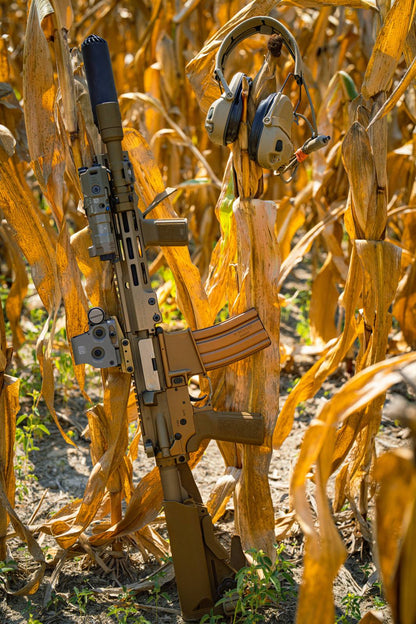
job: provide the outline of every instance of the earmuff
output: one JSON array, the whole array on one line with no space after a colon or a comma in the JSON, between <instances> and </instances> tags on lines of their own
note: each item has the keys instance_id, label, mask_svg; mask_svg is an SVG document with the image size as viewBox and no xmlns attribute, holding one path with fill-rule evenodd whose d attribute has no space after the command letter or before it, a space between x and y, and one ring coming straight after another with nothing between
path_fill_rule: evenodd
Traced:
<instances>
[{"instance_id":1,"label":"earmuff","mask_svg":"<svg viewBox=\"0 0 416 624\"><path fill-rule=\"evenodd\" d=\"M285 44L295 61L295 78L298 84L302 84L302 63L297 43L289 31L276 19L266 16L251 18L240 24L225 37L217 53L214 77L224 91L220 98L211 105L206 118L205 126L211 140L217 144L226 145L235 141L237 137L242 114L242 100L241 93L242 81L244 74L240 72L236 74L228 84L223 74L226 59L235 47L243 40L258 33L265 34L280 34Z\"/></svg>"},{"instance_id":2,"label":"earmuff","mask_svg":"<svg viewBox=\"0 0 416 624\"><path fill-rule=\"evenodd\" d=\"M224 76L225 61L233 49L243 40L256 34L280 34L285 45L295 62L293 76L300 89L304 86L311 107L312 124L307 120L313 135L295 155L291 137L291 129L294 121L303 116L295 112L289 98L282 93L286 80L280 91L269 96L259 103L248 138L248 147L249 157L263 168L276 170L280 172L296 165L306 154L325 145L329 138L317 134L315 115L311 99L302 75L302 61L297 42L285 26L275 19L267 16L251 18L240 24L225 37L217 53L214 77L223 91L222 95L211 105L206 118L205 127L211 140L216 144L225 145L234 142L237 138L243 110L242 95L242 87L243 73L236 73L228 84ZM302 151L308 146L310 151Z\"/></svg>"},{"instance_id":3,"label":"earmuff","mask_svg":"<svg viewBox=\"0 0 416 624\"><path fill-rule=\"evenodd\" d=\"M206 117L205 126L211 140L216 144L225 145L232 143L237 139L239 127L242 115L243 106L242 95L242 83L244 75L241 71L233 76L229 86L229 90L231 97L224 94L217 100L213 104L210 108ZM250 84L252 79L248 79Z\"/></svg>"},{"instance_id":4,"label":"earmuff","mask_svg":"<svg viewBox=\"0 0 416 624\"><path fill-rule=\"evenodd\" d=\"M250 159L265 169L277 169L289 161L294 151L291 135L292 126L294 119L294 113L292 104L289 98L281 93L276 93L270 95L260 103L257 109L248 138L248 150Z\"/></svg>"}]
</instances>

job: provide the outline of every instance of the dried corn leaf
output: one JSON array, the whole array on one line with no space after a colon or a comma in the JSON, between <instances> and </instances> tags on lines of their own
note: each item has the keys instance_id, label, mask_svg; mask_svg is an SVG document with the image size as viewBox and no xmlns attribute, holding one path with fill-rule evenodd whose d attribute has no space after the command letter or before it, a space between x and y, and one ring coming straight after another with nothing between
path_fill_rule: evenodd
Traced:
<instances>
[{"instance_id":1,"label":"dried corn leaf","mask_svg":"<svg viewBox=\"0 0 416 624\"><path fill-rule=\"evenodd\" d=\"M344 464L336 478L334 500L334 512L340 512L346 499L351 500L359 498L359 511L362 517L366 517L368 513L368 489L371 470L374 458L374 441L380 427L382 409L385 401L385 394L381 394L374 399L363 409L348 417L337 434L336 446L334 451L332 471L335 471L349 453L348 463Z\"/></svg>"},{"instance_id":2,"label":"dried corn leaf","mask_svg":"<svg viewBox=\"0 0 416 624\"><path fill-rule=\"evenodd\" d=\"M364 273L363 290L363 316L366 329L361 340L361 351L366 353L365 359L358 356L357 366L358 370L363 366L377 362L385 357L387 342L392 320L391 307L397 290L401 269L400 263L401 251L396 245L383 241L361 241L355 241L356 250L362 264Z\"/></svg>"},{"instance_id":3,"label":"dried corn leaf","mask_svg":"<svg viewBox=\"0 0 416 624\"><path fill-rule=\"evenodd\" d=\"M145 50L147 42L151 37L155 27L155 23L159 17L161 9L163 5L163 0L158 0L154 3L152 3L152 12L150 18L147 22L145 29L138 42L137 46L138 50L135 56L135 66L139 63L141 56Z\"/></svg>"},{"instance_id":4,"label":"dried corn leaf","mask_svg":"<svg viewBox=\"0 0 416 624\"><path fill-rule=\"evenodd\" d=\"M77 116L77 110L75 92L75 84L72 72L69 49L67 42L67 33L71 26L73 19L72 5L70 0L33 0L36 5L41 25L45 36L47 40L53 42L58 73L58 78L60 89L60 96L62 100L64 113L64 122L67 132L71 135L73 140L78 129ZM82 166L78 158L77 166Z\"/></svg>"},{"instance_id":5,"label":"dried corn leaf","mask_svg":"<svg viewBox=\"0 0 416 624\"><path fill-rule=\"evenodd\" d=\"M232 156L230 155L224 177L224 181L228 179L228 184L224 183L215 210L220 227L221 235L211 255L209 270L205 288L214 318L226 304L228 300L232 301L236 298L238 290L235 267L237 250L236 243L236 237L232 230L235 226L233 211L234 189L233 176L231 175L232 167Z\"/></svg>"},{"instance_id":6,"label":"dried corn leaf","mask_svg":"<svg viewBox=\"0 0 416 624\"><path fill-rule=\"evenodd\" d=\"M324 218L305 233L292 249L288 255L281 264L278 283L279 292L287 277L293 268L301 261L304 256L310 249L314 241L325 229L325 228L333 223L345 212L345 206L335 206Z\"/></svg>"},{"instance_id":7,"label":"dried corn leaf","mask_svg":"<svg viewBox=\"0 0 416 624\"><path fill-rule=\"evenodd\" d=\"M305 216L303 211L287 197L278 203L277 208L277 215L275 227L276 236L279 243L280 251L282 262L287 258L290 252L292 241L294 236L301 228L305 221Z\"/></svg>"},{"instance_id":8,"label":"dried corn leaf","mask_svg":"<svg viewBox=\"0 0 416 624\"><path fill-rule=\"evenodd\" d=\"M395 294L400 273L400 249L390 243L383 241L355 241L355 248L362 264L364 276L363 285L363 330L360 336L362 356L357 358L356 366L358 371L385 358L388 336L391 326L391 305ZM380 425L382 407L384 403L384 395L380 395L357 414L351 415L337 432L332 471L342 463L352 448L351 458L348 464L338 476L336 482L335 509L339 511L346 496L360 495L361 514L366 513L366 485L374 451L374 440Z\"/></svg>"},{"instance_id":9,"label":"dried corn leaf","mask_svg":"<svg viewBox=\"0 0 416 624\"><path fill-rule=\"evenodd\" d=\"M104 407L106 435L106 449L102 443L101 448L105 451L93 468L86 487L82 503L75 518L69 522L65 522L60 518L52 519L50 523L51 529L61 547L67 548L74 544L83 530L90 524L95 517L103 501L106 487L111 476L118 471L123 460L127 447L127 423L126 410L131 380L130 375L121 373L114 369L109 369L104 391ZM100 445L95 447L100 450Z\"/></svg>"},{"instance_id":10,"label":"dried corn leaf","mask_svg":"<svg viewBox=\"0 0 416 624\"><path fill-rule=\"evenodd\" d=\"M377 121L392 111L403 95L410 86L416 75L416 58L414 58L402 78L386 101L371 120L367 130Z\"/></svg>"},{"instance_id":11,"label":"dried corn leaf","mask_svg":"<svg viewBox=\"0 0 416 624\"><path fill-rule=\"evenodd\" d=\"M7 252L11 261L11 268L13 272L13 282L5 305L6 314L10 324L10 328L12 332L13 347L16 353L25 340L25 336L20 325L20 320L24 299L26 296L28 288L28 280L25 263L24 262L18 246L6 221L4 224L0 225L0 236L3 240L6 246Z\"/></svg>"},{"instance_id":12,"label":"dried corn leaf","mask_svg":"<svg viewBox=\"0 0 416 624\"><path fill-rule=\"evenodd\" d=\"M46 564L42 550L30 531L20 520L10 503L1 479L0 480L0 509L4 509L8 515L15 531L22 541L26 542L30 553L35 561L39 564L37 569L29 580L24 586L17 590L10 590L6 583L6 589L7 593L17 596L34 594L38 589L45 572Z\"/></svg>"},{"instance_id":13,"label":"dried corn leaf","mask_svg":"<svg viewBox=\"0 0 416 624\"><path fill-rule=\"evenodd\" d=\"M58 306L60 299L60 291L57 276L54 246L43 223L41 216L30 193L29 187L21 183L11 160L0 164L0 177L2 181L0 188L0 207L23 254L31 267L32 277L42 302L47 310L51 311Z\"/></svg>"},{"instance_id":14,"label":"dried corn leaf","mask_svg":"<svg viewBox=\"0 0 416 624\"><path fill-rule=\"evenodd\" d=\"M261 447L243 446L235 453L234 445L221 444L221 449L237 467L242 466L242 473L236 490L237 508L237 529L241 537L244 548L256 547L272 553L274 538L274 515L267 475L271 456L271 438L278 409L279 392L278 383L280 371L279 356L279 310L275 308L278 300L276 284L279 271L279 252L276 239L273 234L276 217L276 206L274 202L258 200L243 201L237 198L233 206L235 224L230 234L237 242L237 261L236 271L238 287L234 301L229 301L230 314L235 314L255 306L272 342L268 348L227 368L225 372L225 386L218 409L247 410L263 414L265 428L265 441Z\"/></svg>"},{"instance_id":15,"label":"dried corn leaf","mask_svg":"<svg viewBox=\"0 0 416 624\"><path fill-rule=\"evenodd\" d=\"M10 68L8 59L7 44L5 38L2 38L0 42L0 82L5 82L9 81L10 77Z\"/></svg>"},{"instance_id":16,"label":"dried corn leaf","mask_svg":"<svg viewBox=\"0 0 416 624\"><path fill-rule=\"evenodd\" d=\"M362 89L362 93L367 100L380 92L388 89L397 65L401 56L409 28L413 20L416 6L414 0L396 0L387 14L384 24L378 34L364 78Z\"/></svg>"},{"instance_id":17,"label":"dried corn leaf","mask_svg":"<svg viewBox=\"0 0 416 624\"><path fill-rule=\"evenodd\" d=\"M78 267L85 278L85 289L88 299L92 306L97 306L107 310L111 309L115 304L110 302L113 297L112 284L112 271L110 263L104 263L97 257L91 258L88 250L92 243L89 226L73 234L70 239L70 244L73 249ZM85 331L83 326L82 331Z\"/></svg>"},{"instance_id":18,"label":"dried corn leaf","mask_svg":"<svg viewBox=\"0 0 416 624\"><path fill-rule=\"evenodd\" d=\"M0 392L3 386L6 367L7 368L9 359L8 354L9 350L7 346L6 329L3 311L3 307L4 306L0 305Z\"/></svg>"},{"instance_id":19,"label":"dried corn leaf","mask_svg":"<svg viewBox=\"0 0 416 624\"><path fill-rule=\"evenodd\" d=\"M402 378L399 370L416 360L416 353L411 353L378 363L360 372L345 384L322 408L318 416L311 424L306 432L301 447L299 457L294 469L291 484L292 501L300 524L305 534L304 574L299 599L297 618L298 624L311 624L317 621L332 624L334 617L332 590L333 579L346 554L345 548L337 531L330 509L326 493L326 485L332 470L332 462L336 438L336 426L350 415L381 395ZM307 498L306 487L308 475L315 464L315 475L318 522L317 527Z\"/></svg>"},{"instance_id":20,"label":"dried corn leaf","mask_svg":"<svg viewBox=\"0 0 416 624\"><path fill-rule=\"evenodd\" d=\"M90 450L92 464L96 465L104 454L108 447L107 441L109 433L108 429L103 405L99 404L87 411L88 420L89 436L91 441Z\"/></svg>"},{"instance_id":21,"label":"dried corn leaf","mask_svg":"<svg viewBox=\"0 0 416 624\"><path fill-rule=\"evenodd\" d=\"M38 13L40 22L45 34L48 39L54 37L54 30L57 28L63 28L68 31L70 28L73 21L73 13L70 0L34 0Z\"/></svg>"},{"instance_id":22,"label":"dried corn leaf","mask_svg":"<svg viewBox=\"0 0 416 624\"><path fill-rule=\"evenodd\" d=\"M178 303L188 323L191 328L209 326L212 322L212 318L197 267L191 261L188 248L180 247L164 247L164 254L174 276L177 290ZM147 143L140 133L131 128L126 128L123 144L128 151L139 186L147 205L151 203L156 195L164 190L161 174ZM155 218L171 218L176 216L167 198L154 209L153 214Z\"/></svg>"},{"instance_id":23,"label":"dried corn leaf","mask_svg":"<svg viewBox=\"0 0 416 624\"><path fill-rule=\"evenodd\" d=\"M88 324L87 319L87 313L88 305L82 285L74 254L70 244L68 228L66 222L64 222L58 240L56 250L56 258L60 288L65 309L66 317L66 326L68 342L73 337L82 333ZM85 365L77 365L74 368L76 378L81 389L83 392L85 381Z\"/></svg>"},{"instance_id":24,"label":"dried corn leaf","mask_svg":"<svg viewBox=\"0 0 416 624\"><path fill-rule=\"evenodd\" d=\"M29 103L25 109L25 118L30 156L32 160L37 179L50 204L57 222L61 222L63 215L62 205L63 201L63 177L65 166L65 160L58 137L58 131L54 119L54 109L56 93L53 70L47 42L41 28L35 2L31 2L26 31L24 54L24 73L23 80L24 90L23 94L25 102Z\"/></svg>"},{"instance_id":25,"label":"dried corn leaf","mask_svg":"<svg viewBox=\"0 0 416 624\"><path fill-rule=\"evenodd\" d=\"M416 308L416 262L412 262L401 281L399 285L393 310L394 315L398 322L408 345L412 348L416 348L416 316L415 312Z\"/></svg>"},{"instance_id":26,"label":"dried corn leaf","mask_svg":"<svg viewBox=\"0 0 416 624\"><path fill-rule=\"evenodd\" d=\"M354 122L343 140L342 154L350 185L352 196L352 212L355 229L354 239L380 239L385 227L385 221L377 210L376 197L377 192L375 167L372 148L366 131L359 122Z\"/></svg>"},{"instance_id":27,"label":"dried corn leaf","mask_svg":"<svg viewBox=\"0 0 416 624\"><path fill-rule=\"evenodd\" d=\"M9 129L3 125L0 125L0 161L6 161L15 154L16 141L13 135Z\"/></svg>"},{"instance_id":28,"label":"dried corn leaf","mask_svg":"<svg viewBox=\"0 0 416 624\"><path fill-rule=\"evenodd\" d=\"M37 341L36 348L37 359L41 370L42 380L41 394L57 427L65 441L72 446L77 446L74 442L64 431L60 423L54 406L55 398L55 383L53 366L53 362L51 355L53 338L57 315L57 308L53 315L52 329L48 337L48 334L52 318L51 314L47 319Z\"/></svg>"},{"instance_id":29,"label":"dried corn leaf","mask_svg":"<svg viewBox=\"0 0 416 624\"><path fill-rule=\"evenodd\" d=\"M335 613L332 590L334 580L339 568L346 557L346 549L333 521L326 493L326 483L329 475L328 466L328 457L334 432L321 422L313 422L306 432L298 461L295 467L291 483L292 497L297 519L305 535L304 568L298 603L296 619L297 624L311 624L318 621L324 624L333 624ZM319 448L319 455L316 459L316 501L318 520L318 528L310 508L306 491L306 479L312 463L311 458ZM325 435L325 445L320 445L320 437Z\"/></svg>"},{"instance_id":30,"label":"dried corn leaf","mask_svg":"<svg viewBox=\"0 0 416 624\"><path fill-rule=\"evenodd\" d=\"M164 117L167 122L174 130L183 142L193 154L197 160L201 162L205 168L213 183L219 188L221 188L221 183L206 159L200 151L186 135L180 127L171 117L167 112L160 101L156 98L148 94L140 93L126 93L121 96L120 101L121 105L125 104L130 101L133 102L138 101L153 107ZM171 165L176 166L176 164L173 160Z\"/></svg>"},{"instance_id":31,"label":"dried corn leaf","mask_svg":"<svg viewBox=\"0 0 416 624\"><path fill-rule=\"evenodd\" d=\"M347 280L343 297L343 305L345 309L345 327L343 332L327 353L321 358L306 372L287 398L279 415L273 437L273 448L279 448L290 432L293 424L294 413L297 405L301 402L313 396L321 386L323 382L338 366L348 352L356 337L358 330L355 315L362 289L362 269L355 250L353 248Z\"/></svg>"},{"instance_id":32,"label":"dried corn leaf","mask_svg":"<svg viewBox=\"0 0 416 624\"><path fill-rule=\"evenodd\" d=\"M124 535L128 535L139 531L155 519L161 509L163 502L163 496L158 467L154 467L151 471L140 480L133 493L123 518L119 522L100 534L91 537L90 543L97 546L102 545ZM204 441L201 445L198 450L190 455L189 465L191 469L199 462L206 448L208 441Z\"/></svg>"},{"instance_id":33,"label":"dried corn leaf","mask_svg":"<svg viewBox=\"0 0 416 624\"><path fill-rule=\"evenodd\" d=\"M271 0L254 0L244 7L235 15L207 41L199 53L190 61L186 67L186 73L194 91L202 111L206 114L210 106L221 94L218 85L213 78L213 74L215 63L215 57L221 42L228 33L240 23L247 19L259 15L267 15L281 1Z\"/></svg>"},{"instance_id":34,"label":"dried corn leaf","mask_svg":"<svg viewBox=\"0 0 416 624\"><path fill-rule=\"evenodd\" d=\"M162 89L166 94L170 101L177 101L177 92L179 87L177 61L175 53L175 45L173 39L164 33L157 42L156 49L156 59L160 66L161 76L161 85Z\"/></svg>"},{"instance_id":35,"label":"dried corn leaf","mask_svg":"<svg viewBox=\"0 0 416 624\"><path fill-rule=\"evenodd\" d=\"M318 274L313 282L311 296L309 311L309 316L311 339L313 343L319 341L325 343L337 336L338 332L335 323L335 316L339 295L337 285L339 274L333 263L332 253L329 253L325 261Z\"/></svg>"},{"instance_id":36,"label":"dried corn leaf","mask_svg":"<svg viewBox=\"0 0 416 624\"><path fill-rule=\"evenodd\" d=\"M109 442L111 439L112 429L107 416L103 405L98 405L88 411L89 432L91 441L91 445L90 449L93 466L99 463L109 447ZM131 496L132 485L131 487L132 475L131 460L124 456L117 469L110 474L107 485L107 490L111 493L117 493L122 492L124 498L128 501Z\"/></svg>"},{"instance_id":37,"label":"dried corn leaf","mask_svg":"<svg viewBox=\"0 0 416 624\"><path fill-rule=\"evenodd\" d=\"M0 429L2 433L0 437L0 483L8 500L11 501L11 506L14 507L15 485L14 462L14 448L16 425L16 416L19 409L19 380L4 374L4 370L0 370ZM1 505L0 508L0 561L5 561L7 556L6 541L6 537L9 518L6 506ZM2 311L0 308L0 313L2 316Z\"/></svg>"},{"instance_id":38,"label":"dried corn leaf","mask_svg":"<svg viewBox=\"0 0 416 624\"><path fill-rule=\"evenodd\" d=\"M405 449L398 450L384 454L377 461L374 477L379 485L376 500L376 532L378 551L378 555L385 595L391 607L395 623L412 624L416 618L416 603L414 591L416 580L416 566L415 562L416 542L416 471L412 451Z\"/></svg>"},{"instance_id":39,"label":"dried corn leaf","mask_svg":"<svg viewBox=\"0 0 416 624\"><path fill-rule=\"evenodd\" d=\"M226 506L230 498L234 493L241 476L241 469L234 466L228 466L225 471L224 475L219 478L206 503L207 508L211 516L214 523L217 522L226 511Z\"/></svg>"},{"instance_id":40,"label":"dried corn leaf","mask_svg":"<svg viewBox=\"0 0 416 624\"><path fill-rule=\"evenodd\" d=\"M174 15L173 20L174 23L178 24L182 22L189 17L190 14L197 8L201 1L202 0L186 0L182 8Z\"/></svg>"},{"instance_id":41,"label":"dried corn leaf","mask_svg":"<svg viewBox=\"0 0 416 624\"><path fill-rule=\"evenodd\" d=\"M378 9L377 2L374 0L307 0L290 0L290 3L296 6L301 6L304 8L309 8L314 9L318 7L337 6L342 6L360 9Z\"/></svg>"}]
</instances>

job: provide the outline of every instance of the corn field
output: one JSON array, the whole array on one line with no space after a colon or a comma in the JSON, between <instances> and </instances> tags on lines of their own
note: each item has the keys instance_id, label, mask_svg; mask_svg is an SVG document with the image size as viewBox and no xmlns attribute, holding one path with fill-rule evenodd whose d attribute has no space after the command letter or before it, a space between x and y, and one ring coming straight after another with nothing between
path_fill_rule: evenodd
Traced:
<instances>
[{"instance_id":1,"label":"corn field","mask_svg":"<svg viewBox=\"0 0 416 624\"><path fill-rule=\"evenodd\" d=\"M0 315L0 561L8 561L16 535L24 544L31 564L12 581L5 577L1 586L10 597L36 594L50 568L40 544L46 535L56 546L50 591L58 585L61 566L80 552L105 571L113 571L105 556L129 541L147 562L151 556L160 562L169 554L169 544L159 530L162 492L158 474L151 461L145 475L132 473L141 437L130 376L110 367L94 377L85 365L71 364L71 390L85 398L92 467L83 496L56 508L42 523L24 523L16 511L15 442L19 409L26 405L31 384L22 381L35 360L41 371L41 389L33 404L46 407L67 444L76 447L56 408L65 389L62 379L62 354L71 359L70 339L86 330L88 307L97 305L113 313L117 308L116 290L109 265L89 256L91 242L77 170L102 151L92 116L79 45L92 32L108 40L124 127L124 149L129 151L142 212L166 186L179 189L154 209L155 218L187 217L190 230L190 246L151 249L152 271L167 324L202 328L255 306L270 337L271 346L249 358L209 374L214 409L255 411L263 415L267 437L261 447L218 442L224 465L206 506L216 522L233 499L236 526L245 550L258 549L273 556L274 544L301 530L303 561L295 624L335 624L333 584L347 556L347 546L337 526L337 515L348 505L358 542L371 549L394 624L416 624L416 416L410 402L396 418L409 432L408 445L376 454L376 442L388 389L404 382L416 388L416 199L415 195L416 29L414 0L254 0L248 3L240 0L139 0L18 0L0 3L0 247L2 307ZM227 77L239 71L256 78L236 143L227 148L211 144L204 127L206 112L220 93L213 76L216 52L225 35L240 22L257 15L272 15L286 25L299 44L319 130L332 138L325 148L311 155L288 183L248 159L246 137L258 103L281 86L294 63L284 50L278 59L268 53L266 36L250 37L240 44L227 61ZM299 405L308 405L332 374L348 368L348 380L320 405L305 430L297 456L287 474L290 509L285 513L273 504L269 481L270 461L291 434ZM279 409L279 383L306 347L281 335L281 317L291 315L286 286L300 263L308 274L303 287L310 295L307 321L312 362ZM36 296L43 326L36 335L28 331L27 295ZM308 136L308 124L301 123L293 129L293 144L300 147ZM190 467L198 466L208 442L191 455ZM371 610L359 620L364 624L382 621ZM299 113L311 117L307 99L300 101ZM296 101L295 82L288 93Z\"/></svg>"}]
</instances>

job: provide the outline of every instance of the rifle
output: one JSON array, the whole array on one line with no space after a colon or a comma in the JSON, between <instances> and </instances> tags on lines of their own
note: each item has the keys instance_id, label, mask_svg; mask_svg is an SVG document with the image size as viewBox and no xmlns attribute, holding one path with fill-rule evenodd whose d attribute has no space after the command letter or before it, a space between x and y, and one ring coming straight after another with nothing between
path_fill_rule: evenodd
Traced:
<instances>
[{"instance_id":1,"label":"rifle","mask_svg":"<svg viewBox=\"0 0 416 624\"><path fill-rule=\"evenodd\" d=\"M207 329L166 332L158 325L162 320L156 294L152 287L145 251L149 246L188 245L187 219L150 219L146 216L170 191L161 192L143 213L138 210L138 199L134 189L134 174L126 152L122 150L123 129L108 47L104 39L92 34L81 44L93 115L106 149L89 167L80 168L79 174L92 241L89 255L112 263L121 313L119 317L107 315L103 309L95 307L88 311L88 331L71 339L75 364L87 363L99 368L116 366L132 376L145 452L156 461L159 470L164 499L163 503L181 609L185 620L194 620L209 612L225 591L235 586L235 573L246 563L239 537L233 536L230 555L215 536L211 518L202 500L188 464L189 453L197 450L203 438L261 445L264 437L261 415L244 412L216 412L209 402L201 407L193 406L187 384L193 375L205 375L209 371L236 361L268 346L271 342L254 308Z\"/></svg>"}]
</instances>

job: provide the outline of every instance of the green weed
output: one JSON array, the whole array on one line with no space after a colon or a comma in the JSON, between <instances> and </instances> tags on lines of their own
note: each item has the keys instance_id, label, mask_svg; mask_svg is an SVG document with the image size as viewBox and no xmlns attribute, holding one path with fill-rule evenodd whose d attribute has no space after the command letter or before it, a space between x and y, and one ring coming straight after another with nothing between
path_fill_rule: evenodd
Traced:
<instances>
[{"instance_id":1,"label":"green weed","mask_svg":"<svg viewBox=\"0 0 416 624\"><path fill-rule=\"evenodd\" d=\"M33 390L40 393L42 384L42 377L39 364L37 358L36 350L34 347L31 351L31 359L29 369L22 370L18 367L11 366L8 370L8 373L12 376L18 378L20 382L19 389L19 396L23 398L29 395Z\"/></svg>"},{"instance_id":2,"label":"green weed","mask_svg":"<svg viewBox=\"0 0 416 624\"><path fill-rule=\"evenodd\" d=\"M88 603L97 601L93 591L89 589L85 588L81 589L74 587L74 595L70 599L71 604L77 605L79 612L85 616Z\"/></svg>"},{"instance_id":3,"label":"green weed","mask_svg":"<svg viewBox=\"0 0 416 624\"><path fill-rule=\"evenodd\" d=\"M219 323L224 321L228 319L230 315L229 310L229 304L227 301L224 306L218 313L215 320L215 323Z\"/></svg>"},{"instance_id":4,"label":"green weed","mask_svg":"<svg viewBox=\"0 0 416 624\"><path fill-rule=\"evenodd\" d=\"M17 568L17 563L13 560L10 560L6 561L0 561L0 583L5 581L7 577L10 573L15 571Z\"/></svg>"},{"instance_id":5,"label":"green weed","mask_svg":"<svg viewBox=\"0 0 416 624\"><path fill-rule=\"evenodd\" d=\"M18 417L16 424L16 442L23 450L24 456L27 460L29 457L29 453L33 451L38 451L39 449L35 444L35 438L41 439L45 434L49 436L50 432L43 422L38 409L39 391L33 389L32 393L28 393L33 399L32 407L29 414L23 414Z\"/></svg>"},{"instance_id":6,"label":"green weed","mask_svg":"<svg viewBox=\"0 0 416 624\"><path fill-rule=\"evenodd\" d=\"M342 598L341 602L344 609L344 613L336 620L336 624L350 624L351 620L355 621L359 621L361 618L361 610L360 605L362 600L362 596L357 595L352 593L353 592L348 592L347 595Z\"/></svg>"},{"instance_id":7,"label":"green weed","mask_svg":"<svg viewBox=\"0 0 416 624\"><path fill-rule=\"evenodd\" d=\"M151 577L154 583L154 587L150 592L149 602L153 599L155 606L156 621L157 623L159 618L158 615L158 607L161 596L167 600L169 599L168 594L164 592L160 592L163 584L162 580L166 574L164 570L162 570L156 574Z\"/></svg>"},{"instance_id":8,"label":"green weed","mask_svg":"<svg viewBox=\"0 0 416 624\"><path fill-rule=\"evenodd\" d=\"M25 619L26 624L43 624L41 621L36 618L33 614L33 609L37 607L32 604L31 600L28 600L27 605L24 607L23 612L28 615L26 621Z\"/></svg>"},{"instance_id":9,"label":"green weed","mask_svg":"<svg viewBox=\"0 0 416 624\"><path fill-rule=\"evenodd\" d=\"M27 621L27 624L42 624L42 622L34 617L32 613L31 614L30 612L29 617Z\"/></svg>"},{"instance_id":10,"label":"green weed","mask_svg":"<svg viewBox=\"0 0 416 624\"><path fill-rule=\"evenodd\" d=\"M387 603L384 598L383 591L382 582L379 580L375 580L372 584L370 595L371 600L372 599L374 607L377 609L382 609L386 607ZM367 581L371 575L374 569L373 565L370 563L366 563L361 567L362 571L365 576Z\"/></svg>"},{"instance_id":11,"label":"green weed","mask_svg":"<svg viewBox=\"0 0 416 624\"><path fill-rule=\"evenodd\" d=\"M309 321L309 313L311 290L307 289L308 290L300 290L291 295L286 295L286 305L281 307L281 320L286 323L290 320L291 316L297 316L298 320L296 327L296 331L306 345L311 343Z\"/></svg>"},{"instance_id":12,"label":"green weed","mask_svg":"<svg viewBox=\"0 0 416 624\"><path fill-rule=\"evenodd\" d=\"M69 397L69 391L73 388L75 375L73 363L71 355L67 349L68 342L66 328L63 327L55 333L54 339L57 343L57 346L52 353L54 359L54 363L59 374L59 383L64 393L63 398L67 400Z\"/></svg>"},{"instance_id":13,"label":"green weed","mask_svg":"<svg viewBox=\"0 0 416 624\"><path fill-rule=\"evenodd\" d=\"M43 421L43 419L39 412L38 404L40 393L37 389L33 388L32 392L28 392L28 396L32 396L32 405L29 413L19 415L16 422L15 449L19 448L19 453L16 454L15 460L16 489L19 500L23 500L24 496L28 494L29 490L28 483L32 480L38 480L33 472L33 468L29 460L30 453L40 450L36 443L36 439L40 439L45 435L51 434Z\"/></svg>"},{"instance_id":14,"label":"green weed","mask_svg":"<svg viewBox=\"0 0 416 624\"><path fill-rule=\"evenodd\" d=\"M309 312L311 292L310 290L303 290L298 292L298 295L295 301L298 307L298 314L299 320L296 326L296 330L299 335L306 345L311 343L310 334L309 316Z\"/></svg>"},{"instance_id":15,"label":"green weed","mask_svg":"<svg viewBox=\"0 0 416 624\"><path fill-rule=\"evenodd\" d=\"M108 609L107 614L110 616L115 616L118 624L152 624L143 616L138 614L138 610L132 605L127 605L123 606L113 605Z\"/></svg>"},{"instance_id":16,"label":"green weed","mask_svg":"<svg viewBox=\"0 0 416 624\"><path fill-rule=\"evenodd\" d=\"M216 615L212 612L209 614L204 615L202 619L200 620L200 624L224 624L225 620L223 615Z\"/></svg>"},{"instance_id":17,"label":"green weed","mask_svg":"<svg viewBox=\"0 0 416 624\"><path fill-rule=\"evenodd\" d=\"M295 387L300 380L300 379L301 378L297 377L288 385L287 390L286 390L289 395L291 393Z\"/></svg>"},{"instance_id":18,"label":"green weed","mask_svg":"<svg viewBox=\"0 0 416 624\"><path fill-rule=\"evenodd\" d=\"M376 609L382 609L387 606L387 602L384 598L382 585L381 581L376 581L374 584L376 591L375 595L372 595L373 604Z\"/></svg>"},{"instance_id":19,"label":"green weed","mask_svg":"<svg viewBox=\"0 0 416 624\"><path fill-rule=\"evenodd\" d=\"M117 624L151 624L144 616L140 615L138 610L134 603L135 598L133 594L126 591L120 596L120 602L108 608L107 613L110 616L115 616Z\"/></svg>"},{"instance_id":20,"label":"green weed","mask_svg":"<svg viewBox=\"0 0 416 624\"><path fill-rule=\"evenodd\" d=\"M295 583L292 570L293 564L282 556L284 545L276 546L276 558L274 563L262 550L257 551L253 550L249 551L253 560L252 564L244 567L236 573L236 590L230 590L215 606L227 605L231 602L235 603L234 613L232 617L232 624L256 624L264 621L263 610L267 607L276 607L289 596L295 594ZM224 622L224 616L216 615L212 611L201 619L201 624L211 624Z\"/></svg>"}]
</instances>

